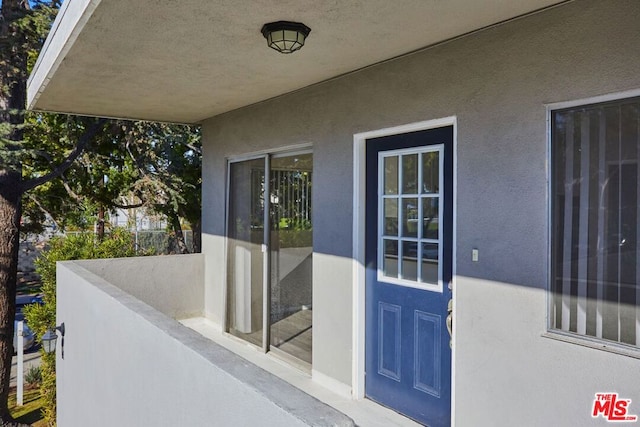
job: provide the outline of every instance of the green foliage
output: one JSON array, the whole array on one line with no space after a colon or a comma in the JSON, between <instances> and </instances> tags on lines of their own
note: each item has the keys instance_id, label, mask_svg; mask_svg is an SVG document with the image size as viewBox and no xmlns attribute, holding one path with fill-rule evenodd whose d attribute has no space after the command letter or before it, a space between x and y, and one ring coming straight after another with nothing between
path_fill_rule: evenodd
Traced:
<instances>
[{"instance_id":1,"label":"green foliage","mask_svg":"<svg viewBox=\"0 0 640 427\"><path fill-rule=\"evenodd\" d=\"M56 357L55 353L45 353L41 350L41 360L42 382L40 388L40 393L42 400L42 404L41 411L44 419L48 426L52 427L56 427L56 382L55 367Z\"/></svg>"},{"instance_id":2,"label":"green foliage","mask_svg":"<svg viewBox=\"0 0 640 427\"><path fill-rule=\"evenodd\" d=\"M79 158L65 171L61 178L50 181L34 189L22 199L24 212L22 227L25 233L41 233L46 219L53 220L59 228L86 230L91 228L97 219L97 213L100 208L112 212L117 208L146 207L148 211L165 215L179 224L179 218L184 218L192 225L200 225L201 153L200 131L198 127L145 122L111 121L90 143ZM92 118L40 113L27 113L22 148L23 177L27 179L42 176L64 160L74 148L80 138L96 120Z\"/></svg>"},{"instance_id":3,"label":"green foliage","mask_svg":"<svg viewBox=\"0 0 640 427\"><path fill-rule=\"evenodd\" d=\"M127 160L124 148L119 147L121 130L110 123L94 136L84 151L60 178L51 180L35 188L23 197L23 222L22 227L25 233L41 233L45 219L53 220L59 228L85 230L93 227L99 207L112 208L120 193L127 190L132 181L131 160ZM28 113L25 118L26 124L24 130L21 153L22 171L24 179L38 178L48 173L57 165L61 164L77 146L79 140L96 122L95 118L39 113Z\"/></svg>"},{"instance_id":4,"label":"green foliage","mask_svg":"<svg viewBox=\"0 0 640 427\"><path fill-rule=\"evenodd\" d=\"M200 128L191 126L171 125L160 123L134 122L126 125L126 145L131 158L135 159L137 177L133 187L139 196L152 211L165 215L173 232L177 237L183 233L180 218L185 218L195 233L199 232L201 217L201 137Z\"/></svg>"},{"instance_id":5,"label":"green foliage","mask_svg":"<svg viewBox=\"0 0 640 427\"><path fill-rule=\"evenodd\" d=\"M24 376L24 380L27 386L32 387L42 384L42 372L40 366L35 366L33 365L29 367Z\"/></svg>"},{"instance_id":6,"label":"green foliage","mask_svg":"<svg viewBox=\"0 0 640 427\"><path fill-rule=\"evenodd\" d=\"M279 230L277 233L281 247L293 248L294 247L312 247L312 230Z\"/></svg>"},{"instance_id":7,"label":"green foliage","mask_svg":"<svg viewBox=\"0 0 640 427\"><path fill-rule=\"evenodd\" d=\"M0 103L6 110L0 110L0 168L5 170L20 171L23 153L21 141L24 128L24 95L28 76L35 63L40 49L49 31L58 9L58 1L36 1L30 3L26 1L6 0L0 3L2 7L2 18L0 28Z\"/></svg>"},{"instance_id":8,"label":"green foliage","mask_svg":"<svg viewBox=\"0 0 640 427\"><path fill-rule=\"evenodd\" d=\"M123 229L115 229L101 241L92 233L80 233L64 237L53 238L50 242L50 247L36 261L36 270L42 279L42 288L44 304L40 305L35 304L26 306L24 310L25 317L29 325L39 338L49 329L54 327L56 323L56 262L68 260L129 257L137 255L131 233ZM45 354L41 349L42 358L41 363L42 377L41 394L44 400L43 409L44 418L50 426L55 425L56 407L55 388L55 354Z\"/></svg>"}]
</instances>

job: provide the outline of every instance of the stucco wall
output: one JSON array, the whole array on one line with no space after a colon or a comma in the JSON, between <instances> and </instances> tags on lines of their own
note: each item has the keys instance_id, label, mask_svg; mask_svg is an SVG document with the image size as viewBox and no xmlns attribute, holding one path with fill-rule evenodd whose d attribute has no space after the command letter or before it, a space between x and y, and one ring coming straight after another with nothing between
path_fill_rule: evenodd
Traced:
<instances>
[{"instance_id":1,"label":"stucco wall","mask_svg":"<svg viewBox=\"0 0 640 427\"><path fill-rule=\"evenodd\" d=\"M313 370L350 385L352 376L352 312L353 134L448 116L457 117L456 309L454 323L456 330L454 412L457 425L587 425L594 422L589 415L594 393L612 389L640 403L638 376L640 360L545 338L547 306L548 262L547 137L546 104L640 88L640 38L638 30L640 3L634 0L601 1L581 0L471 35L278 98L204 121L203 249L206 254L205 294L207 315L220 323L224 305L224 218L226 158L311 142L314 154L314 263L313 267L314 335ZM471 248L479 248L480 262L471 262Z\"/></svg>"},{"instance_id":2,"label":"stucco wall","mask_svg":"<svg viewBox=\"0 0 640 427\"><path fill-rule=\"evenodd\" d=\"M145 302L166 315L176 319L203 316L204 286L204 261L202 253L184 255L141 257L76 261L77 264L97 275L135 297Z\"/></svg>"},{"instance_id":3,"label":"stucco wall","mask_svg":"<svg viewBox=\"0 0 640 427\"><path fill-rule=\"evenodd\" d=\"M351 419L187 328L84 268L85 263L71 261L58 264L57 277L57 321L65 323L64 359L59 347L57 362L58 425L62 427L73 426L168 426L354 426Z\"/></svg>"}]
</instances>

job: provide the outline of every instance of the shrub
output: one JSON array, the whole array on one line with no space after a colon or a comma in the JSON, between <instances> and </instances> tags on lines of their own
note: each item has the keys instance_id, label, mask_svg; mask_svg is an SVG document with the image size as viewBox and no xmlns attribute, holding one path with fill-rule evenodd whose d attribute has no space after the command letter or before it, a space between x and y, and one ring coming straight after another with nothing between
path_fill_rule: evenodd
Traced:
<instances>
[{"instance_id":1,"label":"shrub","mask_svg":"<svg viewBox=\"0 0 640 427\"><path fill-rule=\"evenodd\" d=\"M42 372L40 366L35 366L31 365L25 373L24 378L25 384L29 387L34 387L40 385L42 382Z\"/></svg>"}]
</instances>

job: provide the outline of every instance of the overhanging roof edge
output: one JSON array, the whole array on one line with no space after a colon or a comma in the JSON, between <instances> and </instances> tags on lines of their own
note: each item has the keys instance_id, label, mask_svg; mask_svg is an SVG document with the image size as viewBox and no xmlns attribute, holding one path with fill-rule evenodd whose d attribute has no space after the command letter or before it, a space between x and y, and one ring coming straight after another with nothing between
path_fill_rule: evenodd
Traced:
<instances>
[{"instance_id":1,"label":"overhanging roof edge","mask_svg":"<svg viewBox=\"0 0 640 427\"><path fill-rule=\"evenodd\" d=\"M85 25L102 0L67 0L63 4L54 22L27 82L27 108L31 109L35 104L47 85L52 75L57 69Z\"/></svg>"}]
</instances>

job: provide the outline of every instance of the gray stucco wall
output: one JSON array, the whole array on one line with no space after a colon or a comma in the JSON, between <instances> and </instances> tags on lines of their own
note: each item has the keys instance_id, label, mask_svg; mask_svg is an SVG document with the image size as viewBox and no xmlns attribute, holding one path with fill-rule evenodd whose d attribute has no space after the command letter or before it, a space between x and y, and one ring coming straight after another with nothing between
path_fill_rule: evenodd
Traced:
<instances>
[{"instance_id":1,"label":"gray stucco wall","mask_svg":"<svg viewBox=\"0 0 640 427\"><path fill-rule=\"evenodd\" d=\"M59 346L57 361L58 424L62 427L79 426L136 426L171 426L354 426L351 419L182 325L84 268L87 263L71 261L57 264L57 322L65 322L64 360Z\"/></svg>"},{"instance_id":2,"label":"gray stucco wall","mask_svg":"<svg viewBox=\"0 0 640 427\"><path fill-rule=\"evenodd\" d=\"M204 259L202 254L182 255L89 260L76 261L76 264L117 286L124 291L145 302L166 315L176 319L203 316L204 288Z\"/></svg>"},{"instance_id":3,"label":"gray stucco wall","mask_svg":"<svg viewBox=\"0 0 640 427\"><path fill-rule=\"evenodd\" d=\"M314 155L314 280L313 369L346 384L352 383L352 311L353 134L448 116L457 117L456 309L454 323L456 329L454 411L456 425L588 425L600 422L589 417L595 392L614 390L640 403L639 360L542 337L546 330L548 270L547 236L548 230L546 105L640 88L640 34L640 2L633 0L602 1L579 0L262 103L207 120L204 124L203 247L205 254L205 301L207 316L221 324L224 305L224 219L226 158L312 142ZM471 248L480 250L480 262L471 262Z\"/></svg>"}]
</instances>

